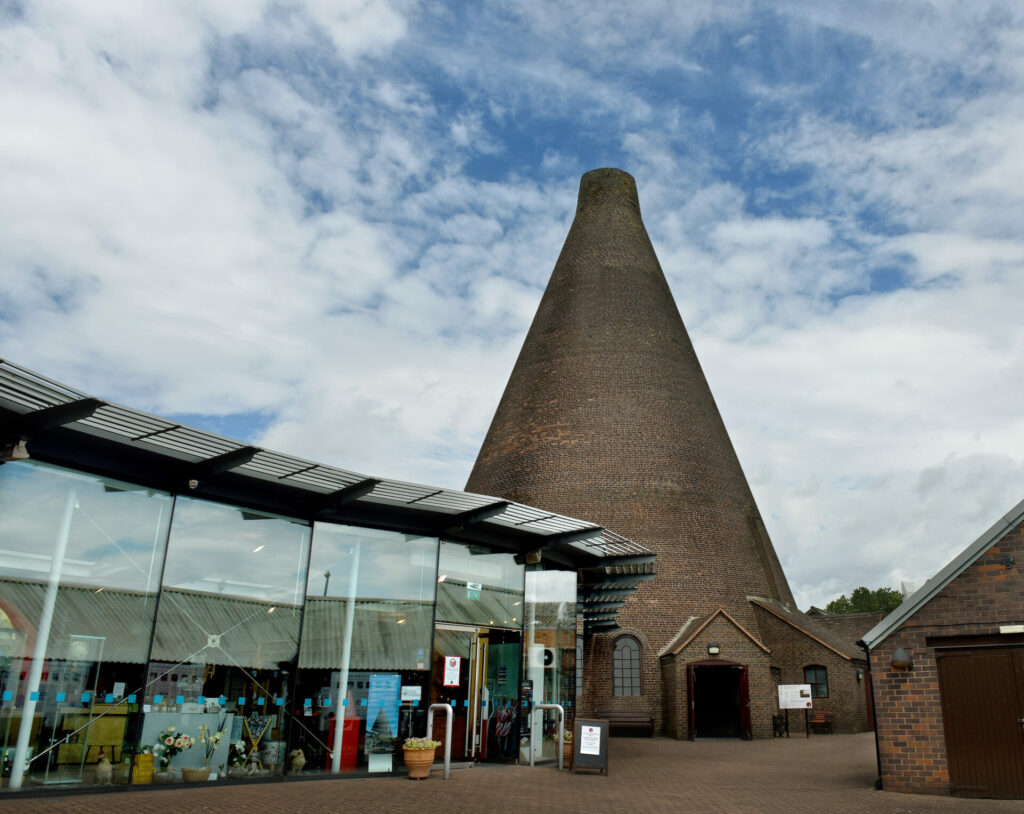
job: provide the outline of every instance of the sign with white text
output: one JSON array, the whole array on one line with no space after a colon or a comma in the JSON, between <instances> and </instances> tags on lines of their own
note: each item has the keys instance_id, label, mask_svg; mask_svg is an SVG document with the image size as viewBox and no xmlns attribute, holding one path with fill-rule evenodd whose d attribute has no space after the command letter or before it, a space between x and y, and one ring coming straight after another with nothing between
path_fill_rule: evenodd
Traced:
<instances>
[{"instance_id":1,"label":"sign with white text","mask_svg":"<svg viewBox=\"0 0 1024 814\"><path fill-rule=\"evenodd\" d=\"M608 744L609 724L608 720L589 720L577 719L575 722L573 748L573 773L583 770L597 770L608 774Z\"/></svg>"},{"instance_id":2,"label":"sign with white text","mask_svg":"<svg viewBox=\"0 0 1024 814\"><path fill-rule=\"evenodd\" d=\"M797 685L778 685L779 701L779 709L808 709L812 707L811 684L799 684Z\"/></svg>"}]
</instances>

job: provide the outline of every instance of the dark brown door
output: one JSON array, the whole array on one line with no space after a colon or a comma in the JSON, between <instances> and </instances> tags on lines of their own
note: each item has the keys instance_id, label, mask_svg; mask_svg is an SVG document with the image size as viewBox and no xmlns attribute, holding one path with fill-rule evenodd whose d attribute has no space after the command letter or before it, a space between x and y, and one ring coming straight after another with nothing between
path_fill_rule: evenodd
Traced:
<instances>
[{"instance_id":1,"label":"dark brown door","mask_svg":"<svg viewBox=\"0 0 1024 814\"><path fill-rule=\"evenodd\" d=\"M745 666L741 668L738 690L738 697L740 717L740 733L741 737L748 740L752 740L752 731L749 692L749 682L748 669Z\"/></svg>"},{"instance_id":2,"label":"dark brown door","mask_svg":"<svg viewBox=\"0 0 1024 814\"><path fill-rule=\"evenodd\" d=\"M688 722L688 738L693 741L696 737L695 726L695 684L694 680L693 665L687 665L687 700Z\"/></svg>"},{"instance_id":3,"label":"dark brown door","mask_svg":"<svg viewBox=\"0 0 1024 814\"><path fill-rule=\"evenodd\" d=\"M938 654L938 673L952 794L965 797L1024 798L1024 725L1020 722L1024 717L1024 649L968 650Z\"/></svg>"}]
</instances>

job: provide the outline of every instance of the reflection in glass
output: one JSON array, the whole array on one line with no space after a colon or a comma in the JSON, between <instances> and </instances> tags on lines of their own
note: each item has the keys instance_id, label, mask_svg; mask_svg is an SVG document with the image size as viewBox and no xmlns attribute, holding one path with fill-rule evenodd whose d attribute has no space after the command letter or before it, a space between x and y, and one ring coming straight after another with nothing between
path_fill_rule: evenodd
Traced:
<instances>
[{"instance_id":1,"label":"reflection in glass","mask_svg":"<svg viewBox=\"0 0 1024 814\"><path fill-rule=\"evenodd\" d=\"M525 630L526 644L526 676L531 685L535 702L561 704L565 710L567 728L571 728L574 715L576 648L576 573L569 571L531 571L526 573L525 588L526 612ZM552 710L534 715L536 759L556 759L557 716Z\"/></svg>"},{"instance_id":2,"label":"reflection in glass","mask_svg":"<svg viewBox=\"0 0 1024 814\"><path fill-rule=\"evenodd\" d=\"M480 547L442 541L438 559L437 620L442 621L483 625L492 627L521 628L523 624L524 567L516 564L512 554L494 553Z\"/></svg>"},{"instance_id":3,"label":"reflection in glass","mask_svg":"<svg viewBox=\"0 0 1024 814\"><path fill-rule=\"evenodd\" d=\"M26 777L44 784L126 780L121 759L129 754L134 729L138 726L138 696L141 692L172 501L168 495L128 484L29 461L5 463L0 469L0 692L0 740L12 788L20 787Z\"/></svg>"},{"instance_id":4,"label":"reflection in glass","mask_svg":"<svg viewBox=\"0 0 1024 814\"><path fill-rule=\"evenodd\" d=\"M416 727L419 735L425 726L426 691L436 578L438 538L318 522L314 530L299 667L302 671L297 695L304 703L301 714L303 726L294 729L290 753L302 750L306 773L314 770L351 771L364 765L371 771L389 771L399 744ZM411 698L418 690L422 700L417 706ZM344 725L335 725L339 716Z\"/></svg>"},{"instance_id":5,"label":"reflection in glass","mask_svg":"<svg viewBox=\"0 0 1024 814\"><path fill-rule=\"evenodd\" d=\"M174 512L145 698L150 708L142 726L140 746L157 745L156 767L170 770L161 780L204 779L204 768L217 776L228 771L237 757L239 771L253 775L282 773L286 761L287 705L298 647L310 530L306 523L264 513L179 496ZM160 735L170 730L200 739L204 728L216 742L184 749L161 768Z\"/></svg>"}]
</instances>

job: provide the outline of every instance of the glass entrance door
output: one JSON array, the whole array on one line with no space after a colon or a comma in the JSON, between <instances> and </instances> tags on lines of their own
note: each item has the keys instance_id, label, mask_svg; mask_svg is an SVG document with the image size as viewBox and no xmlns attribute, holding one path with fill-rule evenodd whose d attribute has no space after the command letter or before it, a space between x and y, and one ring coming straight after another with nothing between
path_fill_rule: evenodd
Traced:
<instances>
[{"instance_id":1,"label":"glass entrance door","mask_svg":"<svg viewBox=\"0 0 1024 814\"><path fill-rule=\"evenodd\" d=\"M518 742L518 689L521 654L521 635L518 631L443 624L437 624L435 632L431 702L451 705L453 714L451 756L454 761L482 760L513 760L516 754ZM444 740L444 717L435 714L434 738Z\"/></svg>"}]
</instances>

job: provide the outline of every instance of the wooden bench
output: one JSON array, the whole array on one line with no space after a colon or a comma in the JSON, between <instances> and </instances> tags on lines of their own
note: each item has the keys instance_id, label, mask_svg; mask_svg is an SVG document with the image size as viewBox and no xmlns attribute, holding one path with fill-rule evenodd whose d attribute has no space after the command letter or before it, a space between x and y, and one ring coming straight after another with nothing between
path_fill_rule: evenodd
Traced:
<instances>
[{"instance_id":1,"label":"wooden bench","mask_svg":"<svg viewBox=\"0 0 1024 814\"><path fill-rule=\"evenodd\" d=\"M654 731L654 716L642 711L630 711L599 709L596 714L596 718L609 721L609 735L611 736L614 730L628 730L632 732L639 732L645 730L648 737L653 737Z\"/></svg>"},{"instance_id":2,"label":"wooden bench","mask_svg":"<svg viewBox=\"0 0 1024 814\"><path fill-rule=\"evenodd\" d=\"M831 712L823 711L814 711L810 713L809 722L809 727L816 733L821 732L825 732L829 734L833 734L832 719Z\"/></svg>"}]
</instances>

